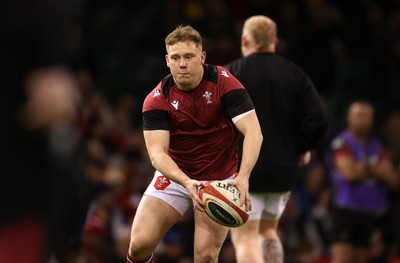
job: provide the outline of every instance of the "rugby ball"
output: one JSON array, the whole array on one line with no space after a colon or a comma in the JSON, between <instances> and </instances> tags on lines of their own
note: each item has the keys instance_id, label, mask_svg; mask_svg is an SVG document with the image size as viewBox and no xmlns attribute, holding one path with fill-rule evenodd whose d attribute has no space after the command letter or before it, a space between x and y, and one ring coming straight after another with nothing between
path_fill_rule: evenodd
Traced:
<instances>
[{"instance_id":1,"label":"rugby ball","mask_svg":"<svg viewBox=\"0 0 400 263\"><path fill-rule=\"evenodd\" d=\"M240 197L240 193L236 187L230 186L224 181L210 181L205 184L200 188L199 195L201 199L205 204L205 212L211 219L220 224L229 227L238 227L244 224L248 219L249 215L246 210L245 205L240 206L239 201Z\"/></svg>"}]
</instances>

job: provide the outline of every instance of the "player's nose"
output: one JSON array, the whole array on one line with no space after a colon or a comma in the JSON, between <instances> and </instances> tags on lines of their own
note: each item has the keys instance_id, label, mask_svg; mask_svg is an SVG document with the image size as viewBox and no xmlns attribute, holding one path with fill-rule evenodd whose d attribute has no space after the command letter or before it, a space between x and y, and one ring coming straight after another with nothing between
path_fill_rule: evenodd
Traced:
<instances>
[{"instance_id":1,"label":"player's nose","mask_svg":"<svg viewBox=\"0 0 400 263\"><path fill-rule=\"evenodd\" d=\"M187 66L186 62L184 58L180 59L180 67L182 68L186 68Z\"/></svg>"}]
</instances>

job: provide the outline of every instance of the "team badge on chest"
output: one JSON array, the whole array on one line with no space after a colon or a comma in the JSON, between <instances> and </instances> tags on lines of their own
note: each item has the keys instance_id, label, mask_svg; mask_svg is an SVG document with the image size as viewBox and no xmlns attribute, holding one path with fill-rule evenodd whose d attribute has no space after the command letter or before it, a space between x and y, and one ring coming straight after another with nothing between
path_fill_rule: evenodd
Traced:
<instances>
[{"instance_id":1,"label":"team badge on chest","mask_svg":"<svg viewBox=\"0 0 400 263\"><path fill-rule=\"evenodd\" d=\"M203 94L204 99L205 97L207 101L206 102L207 104L211 104L213 103L211 99L212 93L207 91Z\"/></svg>"}]
</instances>

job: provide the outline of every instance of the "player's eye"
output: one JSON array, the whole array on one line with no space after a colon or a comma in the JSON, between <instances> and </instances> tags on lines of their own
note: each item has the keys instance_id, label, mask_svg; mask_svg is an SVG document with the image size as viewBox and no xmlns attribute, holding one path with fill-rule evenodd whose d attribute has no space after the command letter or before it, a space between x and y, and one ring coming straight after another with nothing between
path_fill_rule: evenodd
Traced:
<instances>
[{"instance_id":1,"label":"player's eye","mask_svg":"<svg viewBox=\"0 0 400 263\"><path fill-rule=\"evenodd\" d=\"M179 59L179 57L174 56L170 58L174 61L178 61Z\"/></svg>"}]
</instances>

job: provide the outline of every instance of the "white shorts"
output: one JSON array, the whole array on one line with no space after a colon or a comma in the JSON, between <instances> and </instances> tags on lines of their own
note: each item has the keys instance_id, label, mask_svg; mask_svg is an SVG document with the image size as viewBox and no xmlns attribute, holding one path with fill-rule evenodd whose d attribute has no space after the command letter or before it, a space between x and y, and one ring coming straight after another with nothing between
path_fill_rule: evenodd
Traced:
<instances>
[{"instance_id":1,"label":"white shorts","mask_svg":"<svg viewBox=\"0 0 400 263\"><path fill-rule=\"evenodd\" d=\"M276 193L250 193L251 198L252 210L250 211L249 220L267 220L271 221L275 220L279 220L283 213L286 207L286 205L290 197L291 192L289 190L288 192Z\"/></svg>"},{"instance_id":2,"label":"white shorts","mask_svg":"<svg viewBox=\"0 0 400 263\"><path fill-rule=\"evenodd\" d=\"M145 192L143 196L150 196L158 198L162 200L171 206L176 210L182 215L194 204L187 190L181 185L170 180L164 176L158 171L156 171L153 178ZM236 175L231 175L233 176L221 181L231 181ZM203 183L209 182L207 181L198 180Z\"/></svg>"}]
</instances>

